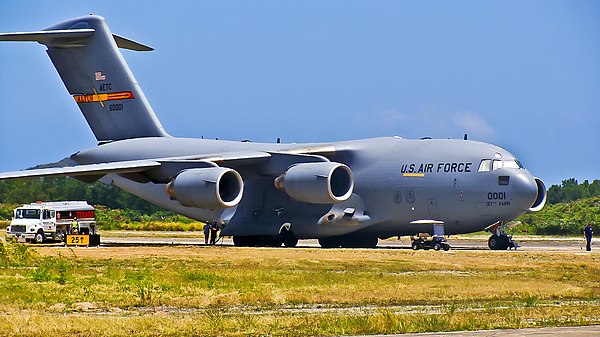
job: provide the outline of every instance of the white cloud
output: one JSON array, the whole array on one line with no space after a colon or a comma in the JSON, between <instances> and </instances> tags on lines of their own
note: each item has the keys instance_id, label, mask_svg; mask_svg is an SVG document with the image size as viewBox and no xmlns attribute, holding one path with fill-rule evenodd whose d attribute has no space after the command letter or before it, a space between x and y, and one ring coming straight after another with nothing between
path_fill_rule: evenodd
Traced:
<instances>
[{"instance_id":1,"label":"white cloud","mask_svg":"<svg viewBox=\"0 0 600 337\"><path fill-rule=\"evenodd\" d=\"M471 112L464 113L456 113L451 117L455 125L463 129L466 133L471 134L475 136L485 138L492 137L496 135L495 131L483 118L476 114Z\"/></svg>"},{"instance_id":2,"label":"white cloud","mask_svg":"<svg viewBox=\"0 0 600 337\"><path fill-rule=\"evenodd\" d=\"M354 122L357 127L369 130L371 136L398 135L409 138L418 138L428 136L436 138L461 137L463 133L467 133L471 139L477 139L485 141L491 141L496 135L495 131L482 117L475 113L471 112L459 112L445 111L436 106L427 106L410 113L407 113L395 108L383 109L377 109L371 112L360 112L354 114Z\"/></svg>"}]
</instances>

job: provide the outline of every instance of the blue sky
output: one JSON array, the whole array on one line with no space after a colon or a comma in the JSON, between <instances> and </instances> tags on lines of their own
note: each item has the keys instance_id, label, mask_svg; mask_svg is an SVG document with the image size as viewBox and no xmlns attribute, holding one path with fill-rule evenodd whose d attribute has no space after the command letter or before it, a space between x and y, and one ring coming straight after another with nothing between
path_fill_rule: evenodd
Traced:
<instances>
[{"instance_id":1,"label":"blue sky","mask_svg":"<svg viewBox=\"0 0 600 337\"><path fill-rule=\"evenodd\" d=\"M465 132L472 139L493 143L514 153L532 173L552 185L571 177L581 180L600 179L600 2L596 1L166 1L0 1L0 32L39 30L64 19L92 13L106 17L113 32L157 48L152 52L122 52L167 131L176 136L274 142L279 136L283 142L317 142L397 135L407 138L462 138ZM95 146L95 139L71 96L67 92L45 52L45 47L39 44L1 42L0 47L0 171L17 170L61 159L81 149Z\"/></svg>"}]
</instances>

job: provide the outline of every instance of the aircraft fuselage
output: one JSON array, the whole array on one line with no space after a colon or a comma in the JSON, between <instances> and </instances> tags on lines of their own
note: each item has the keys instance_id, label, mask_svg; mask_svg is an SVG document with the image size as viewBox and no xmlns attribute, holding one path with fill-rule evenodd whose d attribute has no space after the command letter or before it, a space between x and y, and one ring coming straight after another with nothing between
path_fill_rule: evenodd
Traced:
<instances>
[{"instance_id":1,"label":"aircraft fuselage","mask_svg":"<svg viewBox=\"0 0 600 337\"><path fill-rule=\"evenodd\" d=\"M504 149L483 142L446 139L407 140L397 137L391 137L316 144L276 144L239 142L216 140L157 137L117 141L77 153L72 158L80 164L89 164L115 161L208 155L252 151L275 153L299 153L320 155L333 162L343 163L351 169L354 177L354 195L349 202L342 202L338 207L362 208L370 219L359 223L318 223L322 216L328 212L332 205L313 205L295 201L274 187L272 181L288 167L276 169L269 167L269 161L253 163L253 170L245 170L247 163L224 163L220 165L238 170L247 184L261 187L245 190L260 190L259 196L243 196L253 203L235 211L238 218L245 208L253 213L241 214L247 226L231 229L229 235L274 235L283 223L291 223L297 238L316 238L350 233L358 230L383 238L400 235L410 235L420 232L431 232L431 226L410 224L411 222L426 219L444 222L446 235L479 231L496 222L511 220L526 212L540 202L539 181L518 164L515 157ZM112 182L126 190L158 205L201 221L222 217L227 211L185 207L164 193L165 183L137 182L124 175L111 175ZM489 168L481 167L484 160L490 161Z\"/></svg>"}]
</instances>

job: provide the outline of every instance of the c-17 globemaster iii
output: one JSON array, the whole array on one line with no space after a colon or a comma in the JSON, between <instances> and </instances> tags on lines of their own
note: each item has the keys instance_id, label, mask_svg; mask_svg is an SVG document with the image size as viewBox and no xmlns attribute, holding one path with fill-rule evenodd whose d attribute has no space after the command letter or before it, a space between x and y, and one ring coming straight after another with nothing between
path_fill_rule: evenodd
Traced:
<instances>
[{"instance_id":1,"label":"c-17 globemaster iii","mask_svg":"<svg viewBox=\"0 0 600 337\"><path fill-rule=\"evenodd\" d=\"M511 244L501 225L525 213L538 211L545 205L546 187L540 179L536 178L509 152L492 144L460 139L430 139L410 140L397 137L387 137L337 142L301 144L259 143L171 137L163 128L118 48L150 52L150 47L111 33L104 18L92 15L66 20L40 31L0 34L0 41L34 41L45 45L49 56L65 85L84 115L98 142L98 146L75 153L70 157L79 165L71 167L40 169L1 173L0 179L49 176L69 176L88 182L99 180L113 184L159 206L201 221L223 221L222 236L232 236L235 245L278 245L295 246L299 239L318 239L322 247L375 247L379 239L432 232L441 226L445 235L474 232L497 227L489 242L491 249L505 249Z\"/></svg>"}]
</instances>

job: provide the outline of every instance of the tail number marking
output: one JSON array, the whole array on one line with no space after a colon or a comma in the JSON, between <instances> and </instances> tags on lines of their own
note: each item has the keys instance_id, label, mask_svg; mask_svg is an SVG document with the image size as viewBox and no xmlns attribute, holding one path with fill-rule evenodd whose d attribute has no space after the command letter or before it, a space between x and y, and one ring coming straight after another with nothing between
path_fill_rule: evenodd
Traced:
<instances>
[{"instance_id":1,"label":"tail number marking","mask_svg":"<svg viewBox=\"0 0 600 337\"><path fill-rule=\"evenodd\" d=\"M110 104L109 107L109 111L119 111L123 110L123 104L121 103L117 103L119 104Z\"/></svg>"},{"instance_id":2,"label":"tail number marking","mask_svg":"<svg viewBox=\"0 0 600 337\"><path fill-rule=\"evenodd\" d=\"M490 192L487 194L488 200L506 200L506 192Z\"/></svg>"}]
</instances>

